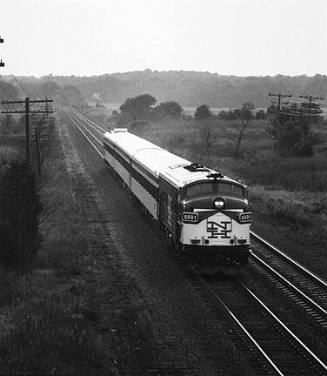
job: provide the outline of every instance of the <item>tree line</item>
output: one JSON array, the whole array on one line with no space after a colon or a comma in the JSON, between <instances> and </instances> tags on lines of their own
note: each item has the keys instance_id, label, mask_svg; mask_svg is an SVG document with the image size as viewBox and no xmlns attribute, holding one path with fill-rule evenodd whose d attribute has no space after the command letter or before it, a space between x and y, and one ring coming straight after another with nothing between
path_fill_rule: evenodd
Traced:
<instances>
[{"instance_id":1,"label":"tree line","mask_svg":"<svg viewBox=\"0 0 327 376\"><path fill-rule=\"evenodd\" d=\"M113 115L116 116L122 115L127 122L129 117L130 121L147 120L156 120L169 117L167 118L179 119L188 117L183 113L183 107L178 103L174 101L168 101L160 103L150 94L144 94L131 98L127 98L123 104L119 107L120 115L117 111L113 111ZM197 107L194 114L194 118L198 120L203 120L213 118L218 118L224 120L238 120L243 118L244 114L244 106L228 111L223 110L219 112L217 116L212 113L208 105L202 104ZM266 112L262 109L261 109L254 113L254 106L252 106L252 110L246 115L251 119L262 120L266 119ZM95 107L99 107L98 102ZM245 102L249 104L253 102Z\"/></svg>"},{"instance_id":2,"label":"tree line","mask_svg":"<svg viewBox=\"0 0 327 376\"><path fill-rule=\"evenodd\" d=\"M319 104L310 104L310 110L307 103L303 104L306 114L299 116L304 111L295 112L295 105L289 109L285 109L277 114L274 110L274 105L269 107L266 111L262 109L256 111L253 102L249 101L242 104L241 108L230 109L229 111L223 110L216 115L212 113L208 105L204 104L198 106L194 114L194 118L199 121L214 120L222 120L231 122L236 130L237 136L235 142L234 157L237 158L241 157L241 146L243 138L252 120L258 120L265 121L266 131L275 143L276 148L279 154L283 156L311 157L314 153L314 147L316 140L314 133L311 129L313 124L323 119L316 115L322 113ZM114 115L118 121L122 124L130 122L152 120L162 120L163 118L182 119L188 118L183 112L183 107L178 103L174 101L163 102L158 104L155 98L149 94L143 94L132 98L127 98L124 103L120 106L120 113L114 110ZM315 110L313 116L308 116L308 112Z\"/></svg>"},{"instance_id":3,"label":"tree line","mask_svg":"<svg viewBox=\"0 0 327 376\"><path fill-rule=\"evenodd\" d=\"M153 93L160 103L170 98L184 106L193 107L202 102L210 107L223 108L230 107L234 108L245 102L252 101L260 108L269 107L270 100L267 96L268 92L314 93L320 96L327 97L327 77L323 75L317 75L310 77L304 75L291 77L282 75L259 77L243 77L220 75L216 73L184 71L157 71L146 70L133 72L106 74L99 76L86 77L72 76L46 76L39 79L31 77L21 78L26 86L33 86L47 81L51 81L62 87L66 85L71 85L78 88L86 100L94 100L94 93L98 94L100 100L105 103L122 103L128 96L135 97L145 92Z\"/></svg>"}]
</instances>

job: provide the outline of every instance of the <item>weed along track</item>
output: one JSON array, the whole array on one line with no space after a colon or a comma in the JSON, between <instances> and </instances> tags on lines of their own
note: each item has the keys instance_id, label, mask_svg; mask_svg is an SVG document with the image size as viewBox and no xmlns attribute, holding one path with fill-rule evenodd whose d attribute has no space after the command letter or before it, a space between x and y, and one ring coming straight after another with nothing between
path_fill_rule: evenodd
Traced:
<instances>
[{"instance_id":1,"label":"weed along track","mask_svg":"<svg viewBox=\"0 0 327 376\"><path fill-rule=\"evenodd\" d=\"M114 368L127 375L132 369L135 374L142 374L144 369L150 369L155 366L150 355L152 351L150 343L152 343L151 330L144 314L138 307L138 303L142 298L133 286L133 282L124 269L123 262L115 247L110 234L114 230L113 225L102 209L100 200L95 185L83 168L76 151L68 145L67 132L64 127L62 132L63 146L66 159L72 182L73 195L83 215L84 221L84 229L88 233L90 241L90 248L94 261L89 267L90 276L85 284L96 284L97 295L95 302L99 310L98 314L107 313L101 326L103 333L110 333L113 359Z\"/></svg>"}]
</instances>

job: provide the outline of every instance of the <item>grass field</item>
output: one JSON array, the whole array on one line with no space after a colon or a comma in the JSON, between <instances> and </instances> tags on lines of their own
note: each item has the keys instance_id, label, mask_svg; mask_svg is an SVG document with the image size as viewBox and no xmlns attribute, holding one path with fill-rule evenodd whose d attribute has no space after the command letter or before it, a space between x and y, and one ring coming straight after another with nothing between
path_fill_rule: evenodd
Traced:
<instances>
[{"instance_id":1,"label":"grass field","mask_svg":"<svg viewBox=\"0 0 327 376\"><path fill-rule=\"evenodd\" d=\"M0 267L0 317L2 329L0 336L0 374L74 374L87 375L98 374L103 368L104 351L99 339L94 318L97 314L96 293L92 284L81 287L80 277L90 276L89 265L91 261L86 256L89 252L90 243L94 239L85 233L84 217L73 196L70 177L67 172L63 154L57 134L51 141L51 152L43 166L43 174L39 182L43 209L40 219L42 242L33 270L23 274L17 274ZM20 152L20 140L16 143L11 140L7 143L2 139L0 150L6 158Z\"/></svg>"}]
</instances>

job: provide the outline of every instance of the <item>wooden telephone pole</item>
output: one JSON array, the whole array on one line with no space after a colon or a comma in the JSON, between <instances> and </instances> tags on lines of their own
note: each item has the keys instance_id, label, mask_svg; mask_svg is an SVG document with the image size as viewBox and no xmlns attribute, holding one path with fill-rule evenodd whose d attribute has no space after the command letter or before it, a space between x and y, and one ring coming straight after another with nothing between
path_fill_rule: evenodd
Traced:
<instances>
[{"instance_id":1,"label":"wooden telephone pole","mask_svg":"<svg viewBox=\"0 0 327 376\"><path fill-rule=\"evenodd\" d=\"M281 107L281 98L293 97L292 96L292 94L285 94L279 93L277 94L269 93L269 97L270 96L278 97L277 107L277 111L280 111Z\"/></svg>"},{"instance_id":2,"label":"wooden telephone pole","mask_svg":"<svg viewBox=\"0 0 327 376\"><path fill-rule=\"evenodd\" d=\"M8 114L25 114L25 132L26 154L26 158L28 162L30 159L30 118L30 114L43 114L47 116L51 113L53 113L52 107L48 104L54 101L47 98L43 100L32 100L28 97L24 100L10 101L6 100L2 100L0 104L7 106L12 106L8 109L2 110L1 113ZM37 104L41 104L45 102L45 109L41 108L31 108L32 105ZM21 106L17 108L17 105Z\"/></svg>"}]
</instances>

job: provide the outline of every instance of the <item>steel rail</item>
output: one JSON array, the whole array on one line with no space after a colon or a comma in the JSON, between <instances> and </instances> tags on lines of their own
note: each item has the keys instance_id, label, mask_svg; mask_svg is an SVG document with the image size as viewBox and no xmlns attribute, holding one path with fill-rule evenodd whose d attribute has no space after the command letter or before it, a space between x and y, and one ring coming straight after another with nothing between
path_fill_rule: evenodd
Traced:
<instances>
[{"instance_id":1,"label":"steel rail","mask_svg":"<svg viewBox=\"0 0 327 376\"><path fill-rule=\"evenodd\" d=\"M252 231L251 232L251 236L260 243L262 244L285 259L293 265L318 283L325 288L327 288L327 283L304 266L299 263L286 254L281 250L270 243L257 234Z\"/></svg>"},{"instance_id":2,"label":"steel rail","mask_svg":"<svg viewBox=\"0 0 327 376\"><path fill-rule=\"evenodd\" d=\"M72 113L70 113L68 112L67 114L72 121L73 118L74 122L76 122L86 130L98 143L102 145L102 141L101 141L88 129L89 125L86 125ZM99 134L100 132L95 129ZM101 135L103 135L102 132Z\"/></svg>"},{"instance_id":3,"label":"steel rail","mask_svg":"<svg viewBox=\"0 0 327 376\"><path fill-rule=\"evenodd\" d=\"M103 158L103 154L100 151L95 145L89 137L83 131L77 122L71 117L67 114L67 115L73 123L79 130L89 142L91 145L102 158ZM91 132L86 129L86 128L82 126L85 130L89 133L101 144L101 142L99 142L95 136L93 136Z\"/></svg>"},{"instance_id":4,"label":"steel rail","mask_svg":"<svg viewBox=\"0 0 327 376\"><path fill-rule=\"evenodd\" d=\"M74 116L79 118L79 119L83 121L89 125L91 125L95 126L100 129L102 130L100 131L105 131L105 129L100 126L90 119L89 119L84 115L75 109L74 108L70 108L69 111L71 111L74 115Z\"/></svg>"},{"instance_id":5,"label":"steel rail","mask_svg":"<svg viewBox=\"0 0 327 376\"><path fill-rule=\"evenodd\" d=\"M321 315L325 316L326 321L327 319L327 311L323 308L317 303L298 288L292 283L284 277L277 271L258 256L256 255L252 252L251 257L255 259L255 261L259 263L268 270L292 290L296 292L299 296L300 295L303 300L308 304L314 307Z\"/></svg>"},{"instance_id":6,"label":"steel rail","mask_svg":"<svg viewBox=\"0 0 327 376\"><path fill-rule=\"evenodd\" d=\"M89 123L85 120L76 114L70 109L68 111L72 112L71 113L75 118L75 120L79 122L80 125L83 121L87 124L87 126L90 126L92 128L102 136L104 135L104 133L99 131L99 130L95 128L92 124ZM86 126L84 123L83 126L87 127Z\"/></svg>"},{"instance_id":7,"label":"steel rail","mask_svg":"<svg viewBox=\"0 0 327 376\"><path fill-rule=\"evenodd\" d=\"M204 284L209 292L214 298L223 308L226 312L232 319L246 336L250 341L255 348L279 376L284 376L284 374L273 361L269 356L262 348L245 327L232 311L231 311L227 305L210 286L209 284L202 279L201 278L201 283Z\"/></svg>"},{"instance_id":8,"label":"steel rail","mask_svg":"<svg viewBox=\"0 0 327 376\"><path fill-rule=\"evenodd\" d=\"M248 292L266 311L292 338L293 340L307 352L321 367L323 370L327 372L327 365L320 360L299 338L274 314L253 292L246 286L245 285L242 281L238 280L239 282Z\"/></svg>"},{"instance_id":9,"label":"steel rail","mask_svg":"<svg viewBox=\"0 0 327 376\"><path fill-rule=\"evenodd\" d=\"M102 130L104 133L108 131L108 130L105 129L97 124L93 121L89 119L84 115L80 113L80 112L75 109L71 109L71 110L75 115L80 117L82 119L89 123L90 125L92 124Z\"/></svg>"},{"instance_id":10,"label":"steel rail","mask_svg":"<svg viewBox=\"0 0 327 376\"><path fill-rule=\"evenodd\" d=\"M253 299L261 306L264 311L282 330L288 334L295 344L295 348L299 348L306 355L302 356L306 359L310 359L316 363L322 371L327 373L327 365L321 361L317 355L313 351L309 349L307 345L302 341L262 302L243 282L238 279L236 279L238 282ZM201 281L206 287L210 293L224 309L240 328L245 335L249 338L251 342L256 348L262 356L266 359L270 366L276 371L278 375L284 375L283 371L281 371L274 361L263 349L260 344L250 333L242 323L236 316L228 306L228 304L223 301L210 285L210 284L201 279ZM297 350L300 355L302 353L298 350Z\"/></svg>"}]
</instances>

